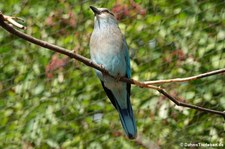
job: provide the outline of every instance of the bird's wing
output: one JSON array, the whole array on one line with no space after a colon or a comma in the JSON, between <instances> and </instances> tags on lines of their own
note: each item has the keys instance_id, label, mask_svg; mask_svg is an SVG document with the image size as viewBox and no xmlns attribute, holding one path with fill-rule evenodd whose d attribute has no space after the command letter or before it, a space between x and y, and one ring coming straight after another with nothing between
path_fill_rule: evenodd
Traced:
<instances>
[{"instance_id":1,"label":"bird's wing","mask_svg":"<svg viewBox=\"0 0 225 149\"><path fill-rule=\"evenodd\" d=\"M122 49L123 47L125 52L124 55L126 56L124 56L126 63L126 73L125 77L130 78L131 78L130 60L128 49L127 43L126 42L124 38L123 40L123 44ZM104 90L109 98L111 102L117 110L119 110L118 108L118 104L116 99L111 90L106 87L103 81L101 81L102 87L103 85ZM130 94L131 84L127 83L127 89L126 87L127 93L128 106L130 106L130 100L129 102Z\"/></svg>"},{"instance_id":2,"label":"bird's wing","mask_svg":"<svg viewBox=\"0 0 225 149\"><path fill-rule=\"evenodd\" d=\"M131 72L130 63L130 59L129 55L128 46L126 42L125 38L123 38L123 47L125 51L125 55L126 65L127 71L126 69L126 74L128 78L131 78Z\"/></svg>"},{"instance_id":3,"label":"bird's wing","mask_svg":"<svg viewBox=\"0 0 225 149\"><path fill-rule=\"evenodd\" d=\"M123 87L122 92L127 92L127 96L125 100L127 100L126 104L127 102L126 108L121 108L120 104L118 102L122 99L116 99L116 98L111 90L106 87L105 86L103 81L101 81L103 87L105 91L111 102L112 103L119 113L121 123L125 131L125 132L130 139L134 139L136 137L137 131L136 125L133 113L132 107L130 101L130 93L131 85L130 83L126 83L126 88L124 88ZM124 38L123 40L123 44L122 49L124 52L124 56L126 63L126 77L129 78L131 77L130 60L129 56L128 47L126 42ZM117 98L119 98L118 96Z\"/></svg>"},{"instance_id":4,"label":"bird's wing","mask_svg":"<svg viewBox=\"0 0 225 149\"><path fill-rule=\"evenodd\" d=\"M118 111L117 106L116 99L111 90L105 87L104 83L105 82L101 81L102 86L107 95L111 102Z\"/></svg>"},{"instance_id":5,"label":"bird's wing","mask_svg":"<svg viewBox=\"0 0 225 149\"><path fill-rule=\"evenodd\" d=\"M125 38L123 38L123 47L125 51L125 55L126 67L126 76L127 78L131 78L131 72L130 63L130 59L129 55L128 46L126 42ZM128 96L130 96L130 94L131 84L127 83L127 88Z\"/></svg>"}]
</instances>

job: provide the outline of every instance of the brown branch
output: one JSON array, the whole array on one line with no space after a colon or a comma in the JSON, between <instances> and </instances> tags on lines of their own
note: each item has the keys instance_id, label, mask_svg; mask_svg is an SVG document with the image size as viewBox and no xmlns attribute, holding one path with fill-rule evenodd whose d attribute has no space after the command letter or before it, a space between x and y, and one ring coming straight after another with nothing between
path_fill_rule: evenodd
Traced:
<instances>
[{"instance_id":1,"label":"brown branch","mask_svg":"<svg viewBox=\"0 0 225 149\"><path fill-rule=\"evenodd\" d=\"M218 74L223 73L225 72L225 68L221 69L213 71L212 71L205 73L194 76L189 77L185 78L180 78L172 79L164 80L148 81L143 82L148 85L159 84L168 83L181 82L185 82L198 79L214 75Z\"/></svg>"},{"instance_id":2,"label":"brown branch","mask_svg":"<svg viewBox=\"0 0 225 149\"><path fill-rule=\"evenodd\" d=\"M193 105L179 101L174 97L172 97L168 92L167 93L165 89L162 89L158 90L158 91L173 102L178 106L181 106L190 108L206 112L217 114L223 116L225 119L225 112L214 110L198 106L194 105Z\"/></svg>"},{"instance_id":3,"label":"brown branch","mask_svg":"<svg viewBox=\"0 0 225 149\"><path fill-rule=\"evenodd\" d=\"M107 75L111 76L111 77L115 78L115 77L109 74L107 70L105 70L102 66L97 64L86 58L78 54L76 54L66 49L49 43L33 37L19 31L15 29L6 23L5 22L5 21L9 22L5 16L0 12L0 26L1 26L6 30L12 34L17 36L32 43L48 49L62 54L66 55L71 58L73 58L85 64L86 65L96 69ZM156 90L157 90L166 97L172 101L179 106L189 107L190 108L207 112L216 114L221 115L225 117L225 112L218 111L205 108L197 106L184 103L177 100L166 92L165 90L159 87L151 85L149 84L157 84L159 83L154 83L154 81L151 81L147 82L148 84L145 82L140 82L133 79L129 79L125 77L122 77L118 80L125 82L144 88L150 88ZM195 76L193 77L196 78L197 79L224 72L224 70L217 70L211 72ZM12 17L9 18L12 19ZM191 78L193 78L192 77L188 77ZM161 81L163 80L158 80Z\"/></svg>"},{"instance_id":4,"label":"brown branch","mask_svg":"<svg viewBox=\"0 0 225 149\"><path fill-rule=\"evenodd\" d=\"M89 59L73 52L66 49L49 43L39 39L33 37L17 30L12 27L4 22L5 20L5 19L4 15L0 12L0 25L6 30L12 34L17 36L32 43L40 46L51 50L68 56L68 57L73 58L85 64L86 65L96 69L102 72L107 75L111 76L111 77L115 78L115 77L109 74L107 70L105 70L102 66L95 63ZM122 77L118 80L132 84L134 84L140 87L147 88L158 89L158 87L157 86L147 85L144 83L131 79L129 79L125 77Z\"/></svg>"},{"instance_id":5,"label":"brown branch","mask_svg":"<svg viewBox=\"0 0 225 149\"><path fill-rule=\"evenodd\" d=\"M8 16L4 15L3 16L1 12L0 11L0 15L2 15L3 19L3 20L8 22L14 26L18 28L23 29L24 29L25 31L26 27L20 24L13 19L19 20L23 20L21 18Z\"/></svg>"}]
</instances>

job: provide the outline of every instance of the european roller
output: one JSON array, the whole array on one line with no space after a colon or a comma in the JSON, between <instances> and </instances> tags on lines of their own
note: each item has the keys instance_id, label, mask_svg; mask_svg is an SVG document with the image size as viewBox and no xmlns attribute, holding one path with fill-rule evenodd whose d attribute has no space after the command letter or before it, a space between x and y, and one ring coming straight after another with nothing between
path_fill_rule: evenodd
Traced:
<instances>
[{"instance_id":1,"label":"european roller","mask_svg":"<svg viewBox=\"0 0 225 149\"><path fill-rule=\"evenodd\" d=\"M90 6L95 15L94 24L94 29L91 36L90 43L90 52L92 61L104 67L109 73L117 78L124 77L131 78L130 60L128 51L128 47L124 37L121 32L114 14L105 8L98 8ZM122 82L109 76L105 75L101 72L95 69L97 75L100 80L105 92L112 103L118 112L123 127L128 138L133 139L135 138L137 133L136 124L131 104L130 99L130 91L131 85L128 83Z\"/></svg>"}]
</instances>

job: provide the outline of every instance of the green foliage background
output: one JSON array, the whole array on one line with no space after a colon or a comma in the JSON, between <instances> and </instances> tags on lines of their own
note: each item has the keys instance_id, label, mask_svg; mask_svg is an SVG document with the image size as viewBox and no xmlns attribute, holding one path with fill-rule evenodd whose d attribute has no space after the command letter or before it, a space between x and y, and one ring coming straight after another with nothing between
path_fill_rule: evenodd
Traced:
<instances>
[{"instance_id":1,"label":"green foliage background","mask_svg":"<svg viewBox=\"0 0 225 149\"><path fill-rule=\"evenodd\" d=\"M131 99L137 123L138 133L142 138L137 141L131 141L125 138L117 113L107 98L92 68L86 66L81 63L70 60L67 65L52 72L54 77L47 77L45 70L54 54L49 50L31 44L8 33L1 28L0 33L0 148L113 148L146 148L147 144L153 144L162 148L182 148L179 143L222 143L225 147L225 126L224 119L219 116L176 106L158 93L154 91L133 86ZM181 77L186 77L225 67L225 2L221 0L165 0L135 1L146 14L141 14L131 7L131 3L124 1L106 1L100 0L86 1L70 0L66 1L62 0L39 1L35 0L8 0L0 3L0 9L4 14L13 15L24 18L27 28L26 33L35 37L71 50L75 49L77 53L89 58L89 40L93 27L93 15L89 8L90 5L111 8L117 4L128 7L130 14L120 19L120 27L125 35L130 49L132 73L132 77L139 80L154 80ZM188 103L223 111L225 107L225 76L222 74L203 79L186 83L178 83L161 85L173 95Z\"/></svg>"}]
</instances>

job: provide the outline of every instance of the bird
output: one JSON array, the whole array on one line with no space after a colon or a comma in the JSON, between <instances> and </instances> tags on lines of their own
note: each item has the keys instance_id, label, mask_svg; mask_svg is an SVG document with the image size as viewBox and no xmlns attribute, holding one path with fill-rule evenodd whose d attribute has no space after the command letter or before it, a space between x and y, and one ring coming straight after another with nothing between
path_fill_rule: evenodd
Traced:
<instances>
[{"instance_id":1,"label":"bird","mask_svg":"<svg viewBox=\"0 0 225 149\"><path fill-rule=\"evenodd\" d=\"M131 78L130 58L129 55L128 46L124 37L118 25L117 19L116 19L114 14L106 8L98 8L90 5L90 9L94 12L95 17L94 18L94 27L93 31L91 35L89 46L90 46L90 52L91 60L96 63L103 67L104 69L108 71L110 75L114 76L115 78L105 74L100 71L95 69L97 76L100 80L103 88L106 94L117 111L118 111L120 120L126 135L130 139L135 139L137 135L136 121L135 120L130 100L131 86L129 83L119 81L120 78L123 77Z\"/></svg>"}]
</instances>

